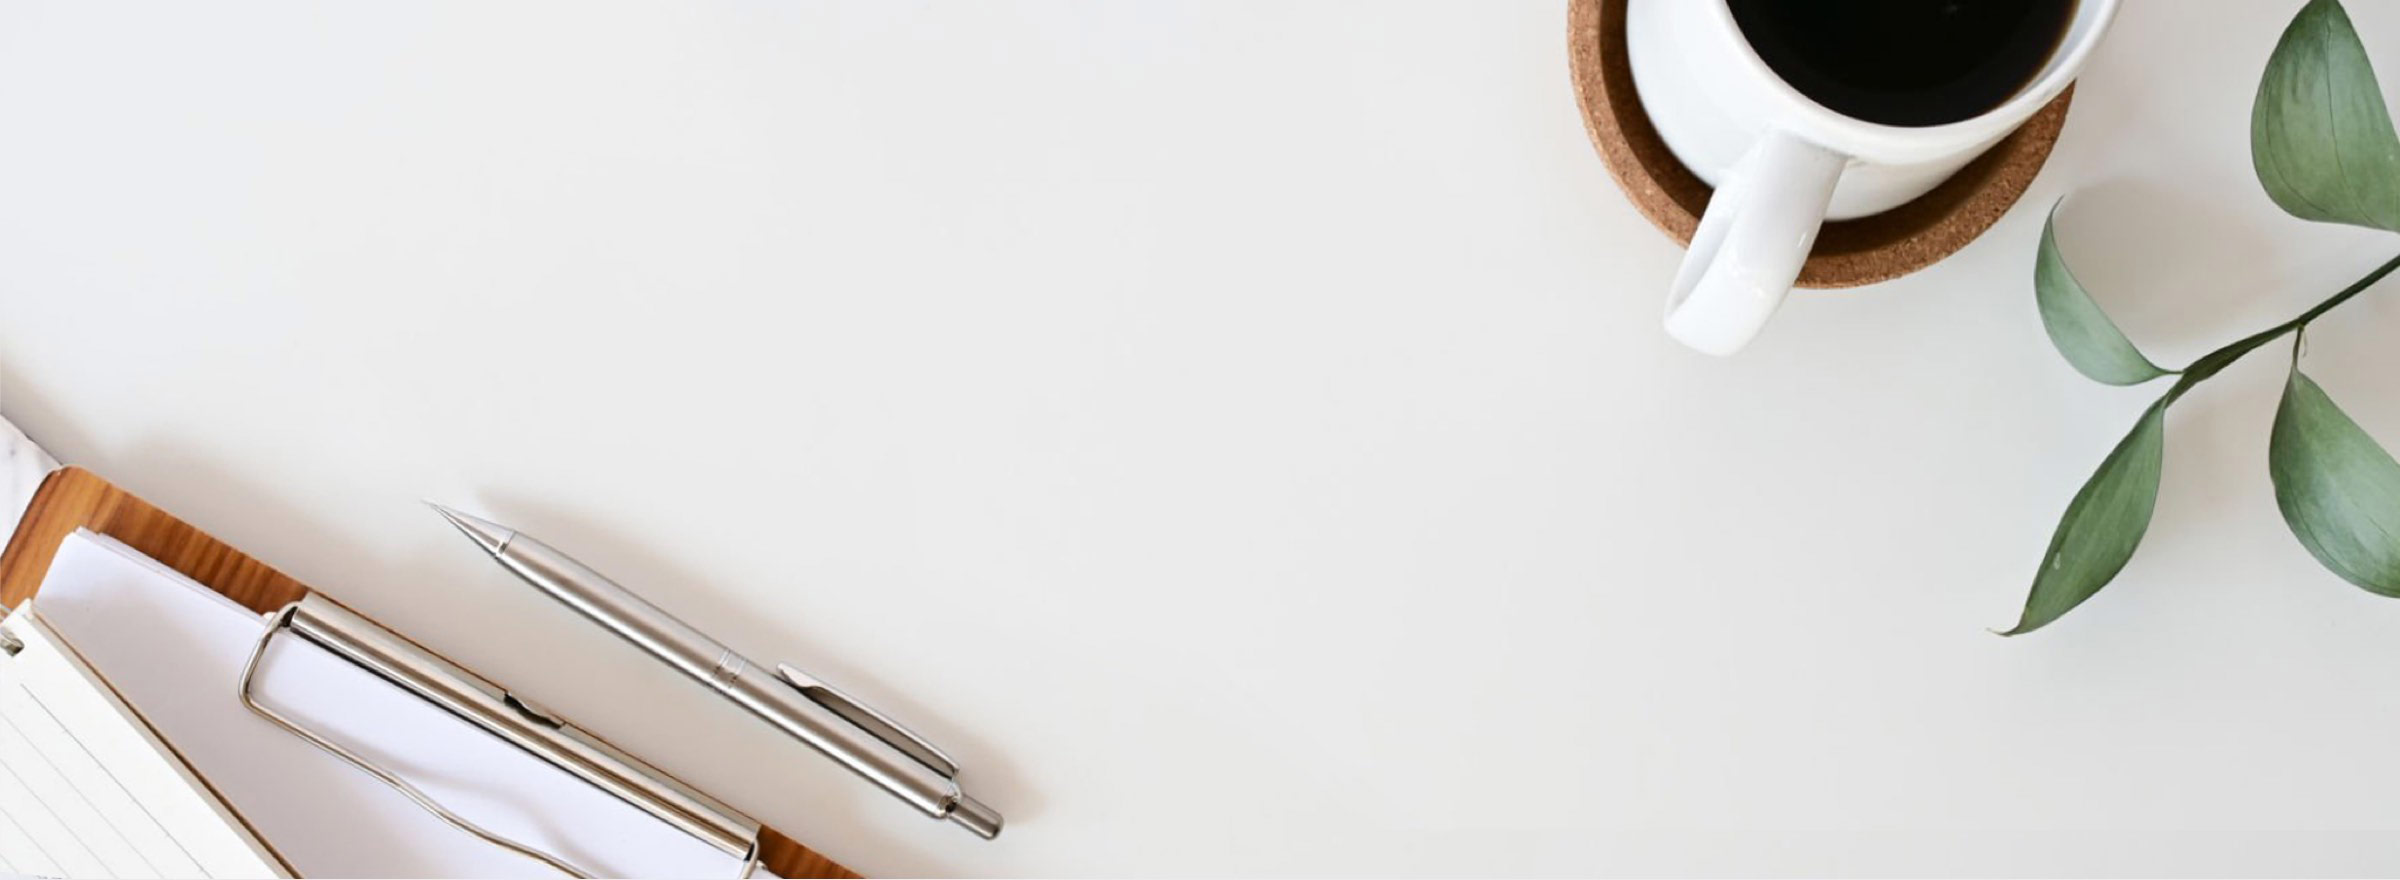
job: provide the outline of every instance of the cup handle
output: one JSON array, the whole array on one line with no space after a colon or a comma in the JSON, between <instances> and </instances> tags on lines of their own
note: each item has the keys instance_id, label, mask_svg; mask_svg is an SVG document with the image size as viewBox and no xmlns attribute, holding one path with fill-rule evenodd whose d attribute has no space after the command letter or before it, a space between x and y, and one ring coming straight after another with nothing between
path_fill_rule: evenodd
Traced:
<instances>
[{"instance_id":1,"label":"cup handle","mask_svg":"<svg viewBox=\"0 0 2400 880\"><path fill-rule=\"evenodd\" d=\"M1719 357L1737 352L1755 337L1795 283L1822 224L1833 190L1848 158L1777 129L1768 133L1736 164L1709 201L1673 283L1664 321L1668 335L1696 350Z\"/></svg>"}]
</instances>

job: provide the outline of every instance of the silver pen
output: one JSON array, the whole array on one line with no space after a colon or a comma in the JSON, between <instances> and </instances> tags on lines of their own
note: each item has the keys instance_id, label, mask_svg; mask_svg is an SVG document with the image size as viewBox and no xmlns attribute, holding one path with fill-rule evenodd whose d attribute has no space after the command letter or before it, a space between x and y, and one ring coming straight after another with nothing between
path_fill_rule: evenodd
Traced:
<instances>
[{"instance_id":1,"label":"silver pen","mask_svg":"<svg viewBox=\"0 0 2400 880\"><path fill-rule=\"evenodd\" d=\"M788 664L778 664L773 675L764 674L741 655L559 551L507 527L436 504L434 509L510 571L540 590L695 679L933 817L949 819L988 839L998 836L1004 819L997 811L965 794L957 782L958 765L925 739L872 708Z\"/></svg>"}]
</instances>

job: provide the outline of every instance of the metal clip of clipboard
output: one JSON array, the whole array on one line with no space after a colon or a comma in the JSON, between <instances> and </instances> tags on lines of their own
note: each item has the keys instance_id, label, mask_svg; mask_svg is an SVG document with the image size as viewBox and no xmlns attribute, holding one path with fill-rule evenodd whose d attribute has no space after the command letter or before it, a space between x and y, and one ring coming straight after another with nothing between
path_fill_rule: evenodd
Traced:
<instances>
[{"instance_id":1,"label":"metal clip of clipboard","mask_svg":"<svg viewBox=\"0 0 2400 880\"><path fill-rule=\"evenodd\" d=\"M443 659L329 599L312 593L266 616L268 624L245 663L238 684L238 698L251 711L390 786L427 811L461 831L575 877L593 877L594 873L554 854L492 832L440 804L401 777L268 707L253 696L251 683L272 639L287 631L373 673L728 854L744 859L740 877L749 877L760 864L760 823L498 686Z\"/></svg>"},{"instance_id":2,"label":"metal clip of clipboard","mask_svg":"<svg viewBox=\"0 0 2400 880\"><path fill-rule=\"evenodd\" d=\"M25 647L24 643L15 635L4 630L0 630L0 655L13 657L22 652ZM11 614L11 610L7 604L0 602L0 618L4 618Z\"/></svg>"}]
</instances>

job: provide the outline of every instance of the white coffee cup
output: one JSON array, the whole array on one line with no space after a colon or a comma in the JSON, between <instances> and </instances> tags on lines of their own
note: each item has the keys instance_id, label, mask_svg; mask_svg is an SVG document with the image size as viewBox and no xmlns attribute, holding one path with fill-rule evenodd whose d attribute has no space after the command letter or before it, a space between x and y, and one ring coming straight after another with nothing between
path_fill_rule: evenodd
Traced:
<instances>
[{"instance_id":1,"label":"white coffee cup","mask_svg":"<svg viewBox=\"0 0 2400 880\"><path fill-rule=\"evenodd\" d=\"M2116 13L2119 0L2080 0L2048 59L2017 92L1987 112L1956 122L1919 127L1878 124L1844 116L1815 102L1781 79L1750 46L1726 0L1630 0L1627 20L1628 58L1641 103L1667 146L1687 167L1715 188L1672 285L1664 326L1673 338L1710 355L1732 355L1752 340L1791 290L1824 220L1861 217L1889 210L1926 193L2028 119L2070 84Z\"/></svg>"}]
</instances>

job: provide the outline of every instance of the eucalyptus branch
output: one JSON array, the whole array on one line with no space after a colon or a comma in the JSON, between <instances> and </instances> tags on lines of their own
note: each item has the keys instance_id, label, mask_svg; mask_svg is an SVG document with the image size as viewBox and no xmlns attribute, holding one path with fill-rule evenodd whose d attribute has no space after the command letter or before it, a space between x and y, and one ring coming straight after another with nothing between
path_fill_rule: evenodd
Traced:
<instances>
[{"instance_id":1,"label":"eucalyptus branch","mask_svg":"<svg viewBox=\"0 0 2400 880\"><path fill-rule=\"evenodd\" d=\"M2019 622L2004 635L2022 634L2047 625L2110 583L2130 559L2152 520L2161 474L2167 410L2186 393L2250 352L2287 334L2294 334L2291 369L2269 443L2269 468L2279 508L2296 538L2325 568L2371 593L2400 598L2400 465L2300 370L2301 342L2310 324L2400 268L2399 255L2287 322L2246 336L2197 358L2181 370L2158 368L2117 328L2069 271L2055 239L2055 207L2037 252L2033 285L2043 324L2055 347L2080 373L2103 383L2132 386L2173 374L2178 379L2138 420L2071 500L2038 567ZM2251 153L2259 182L2277 206L2300 218L2400 232L2400 143L2362 44L2339 0L2310 0L2286 28L2259 83L2251 119Z\"/></svg>"},{"instance_id":2,"label":"eucalyptus branch","mask_svg":"<svg viewBox=\"0 0 2400 880\"><path fill-rule=\"evenodd\" d=\"M2396 255L2340 291L2288 321L2250 335L2197 358L2187 367L2173 372L2179 375L2178 380L2162 400L2170 404L2199 383L2213 376L2249 352L2283 335L2304 329L2309 323L2351 299L2400 267L2400 255Z\"/></svg>"},{"instance_id":3,"label":"eucalyptus branch","mask_svg":"<svg viewBox=\"0 0 2400 880\"><path fill-rule=\"evenodd\" d=\"M2400 254L2394 257L2331 297L2291 320L2287 325L2295 329L2303 327L2317 318L2344 303L2400 267Z\"/></svg>"}]
</instances>

